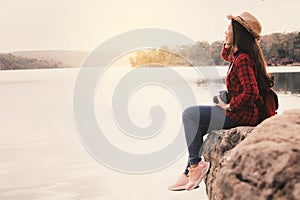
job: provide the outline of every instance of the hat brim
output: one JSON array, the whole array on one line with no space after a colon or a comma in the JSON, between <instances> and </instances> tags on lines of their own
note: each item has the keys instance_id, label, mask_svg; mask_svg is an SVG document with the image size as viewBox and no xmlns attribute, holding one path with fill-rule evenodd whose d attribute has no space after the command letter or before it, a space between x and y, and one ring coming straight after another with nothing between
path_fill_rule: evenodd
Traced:
<instances>
[{"instance_id":1,"label":"hat brim","mask_svg":"<svg viewBox=\"0 0 300 200\"><path fill-rule=\"evenodd\" d=\"M227 18L230 20L234 20L236 21L244 27L248 32L252 34L254 38L260 40L261 38L261 36L252 30L251 26L241 17L239 16L234 16L230 14L226 16L228 17Z\"/></svg>"}]
</instances>

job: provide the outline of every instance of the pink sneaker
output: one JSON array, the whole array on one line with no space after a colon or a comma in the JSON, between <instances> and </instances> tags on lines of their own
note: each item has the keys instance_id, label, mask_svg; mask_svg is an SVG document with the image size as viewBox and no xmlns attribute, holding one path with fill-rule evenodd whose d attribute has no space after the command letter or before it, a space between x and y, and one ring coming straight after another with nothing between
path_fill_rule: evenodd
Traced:
<instances>
[{"instance_id":1,"label":"pink sneaker","mask_svg":"<svg viewBox=\"0 0 300 200\"><path fill-rule=\"evenodd\" d=\"M175 183L169 186L168 189L172 191L178 191L185 190L186 188L187 183L189 182L189 178L186 174L182 174Z\"/></svg>"},{"instance_id":2,"label":"pink sneaker","mask_svg":"<svg viewBox=\"0 0 300 200\"><path fill-rule=\"evenodd\" d=\"M189 171L189 181L187 185L186 186L186 190L189 191L198 187L201 181L208 171L210 166L210 164L209 162L205 162L201 161L196 168L190 168Z\"/></svg>"}]
</instances>

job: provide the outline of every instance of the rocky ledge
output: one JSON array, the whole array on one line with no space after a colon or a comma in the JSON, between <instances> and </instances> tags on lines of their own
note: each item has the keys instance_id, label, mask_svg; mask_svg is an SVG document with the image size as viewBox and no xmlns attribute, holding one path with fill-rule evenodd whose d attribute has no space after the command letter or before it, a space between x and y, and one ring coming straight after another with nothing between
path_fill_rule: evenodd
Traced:
<instances>
[{"instance_id":1,"label":"rocky ledge","mask_svg":"<svg viewBox=\"0 0 300 200\"><path fill-rule=\"evenodd\" d=\"M300 110L291 110L285 112L281 115L266 120L256 127L239 127L228 130L215 131L208 136L203 145L203 151L205 160L211 162L211 167L205 179L207 194L210 200L225 200L229 199L240 200L277 200L275 199L289 200L300 199Z\"/></svg>"}]
</instances>

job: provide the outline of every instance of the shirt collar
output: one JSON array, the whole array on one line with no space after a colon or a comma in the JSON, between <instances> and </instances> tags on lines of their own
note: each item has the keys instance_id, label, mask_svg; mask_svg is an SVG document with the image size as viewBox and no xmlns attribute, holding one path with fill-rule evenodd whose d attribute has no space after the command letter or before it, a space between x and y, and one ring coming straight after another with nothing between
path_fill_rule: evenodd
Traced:
<instances>
[{"instance_id":1,"label":"shirt collar","mask_svg":"<svg viewBox=\"0 0 300 200\"><path fill-rule=\"evenodd\" d=\"M233 56L235 57L242 52L238 50L237 49L234 53L233 51Z\"/></svg>"}]
</instances>

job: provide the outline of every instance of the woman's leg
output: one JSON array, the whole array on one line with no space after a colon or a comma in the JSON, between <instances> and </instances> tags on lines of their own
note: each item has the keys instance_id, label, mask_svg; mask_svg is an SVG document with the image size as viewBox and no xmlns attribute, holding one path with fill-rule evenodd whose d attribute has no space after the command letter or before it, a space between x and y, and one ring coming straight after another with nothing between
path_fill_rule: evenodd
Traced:
<instances>
[{"instance_id":1,"label":"woman's leg","mask_svg":"<svg viewBox=\"0 0 300 200\"><path fill-rule=\"evenodd\" d=\"M219 107L213 106L193 106L186 109L183 113L182 117L184 128L186 140L188 148L189 156L189 161L188 165L195 165L201 161L201 157L200 150L203 143L203 136L212 131L213 130L219 130L224 128L226 129L235 127L240 125L240 124L226 117L225 113Z\"/></svg>"},{"instance_id":2,"label":"woman's leg","mask_svg":"<svg viewBox=\"0 0 300 200\"><path fill-rule=\"evenodd\" d=\"M191 183L187 177L190 171L189 169L191 165L197 165L201 160L201 155L200 151L203 141L203 136L212 130L216 130L224 128L231 128L241 125L238 123L233 121L226 117L225 113L219 108L215 106L193 106L186 109L183 113L182 118L185 132L186 140L188 146L189 156L188 163L183 175L181 175L177 181L168 188L171 190L176 190L191 189L196 188L199 180L197 176ZM204 166L207 163L201 162L199 167L201 171L199 175L201 181L201 173L205 171L209 165Z\"/></svg>"},{"instance_id":3,"label":"woman's leg","mask_svg":"<svg viewBox=\"0 0 300 200\"><path fill-rule=\"evenodd\" d=\"M189 158L189 164L190 166L189 173L187 169L184 172L189 174L189 181L186 187L187 190L191 190L197 187L208 170L211 163L205 162L201 162L201 149L203 142L203 136L205 135L213 130L218 130L224 128L229 128L234 127L240 125L226 117L225 113L219 107L213 106L194 106L186 109L183 114L183 122L185 131L186 141L188 146Z\"/></svg>"},{"instance_id":4,"label":"woman's leg","mask_svg":"<svg viewBox=\"0 0 300 200\"><path fill-rule=\"evenodd\" d=\"M186 168L184 174L183 174L179 177L175 183L169 186L169 190L185 190L187 187L188 182L189 184L189 179L188 175L189 175L190 160L193 159L193 163L197 164L200 160L199 156L198 156L200 148L202 143L201 141L203 140L200 129L198 131L199 121L200 117L199 119L200 114L199 110L199 106L195 106L187 108L184 112L182 116L183 120L184 128L189 151L189 155L191 155L188 160L189 160ZM205 109L208 110L210 109ZM200 145L198 144L201 143Z\"/></svg>"},{"instance_id":5,"label":"woman's leg","mask_svg":"<svg viewBox=\"0 0 300 200\"><path fill-rule=\"evenodd\" d=\"M203 136L207 133L209 124L211 119L212 106L193 106L188 108L183 112L182 119L184 127L185 135L186 140L189 154L189 165L194 165L199 163L201 159L201 157L199 154L201 146L203 142Z\"/></svg>"}]
</instances>

